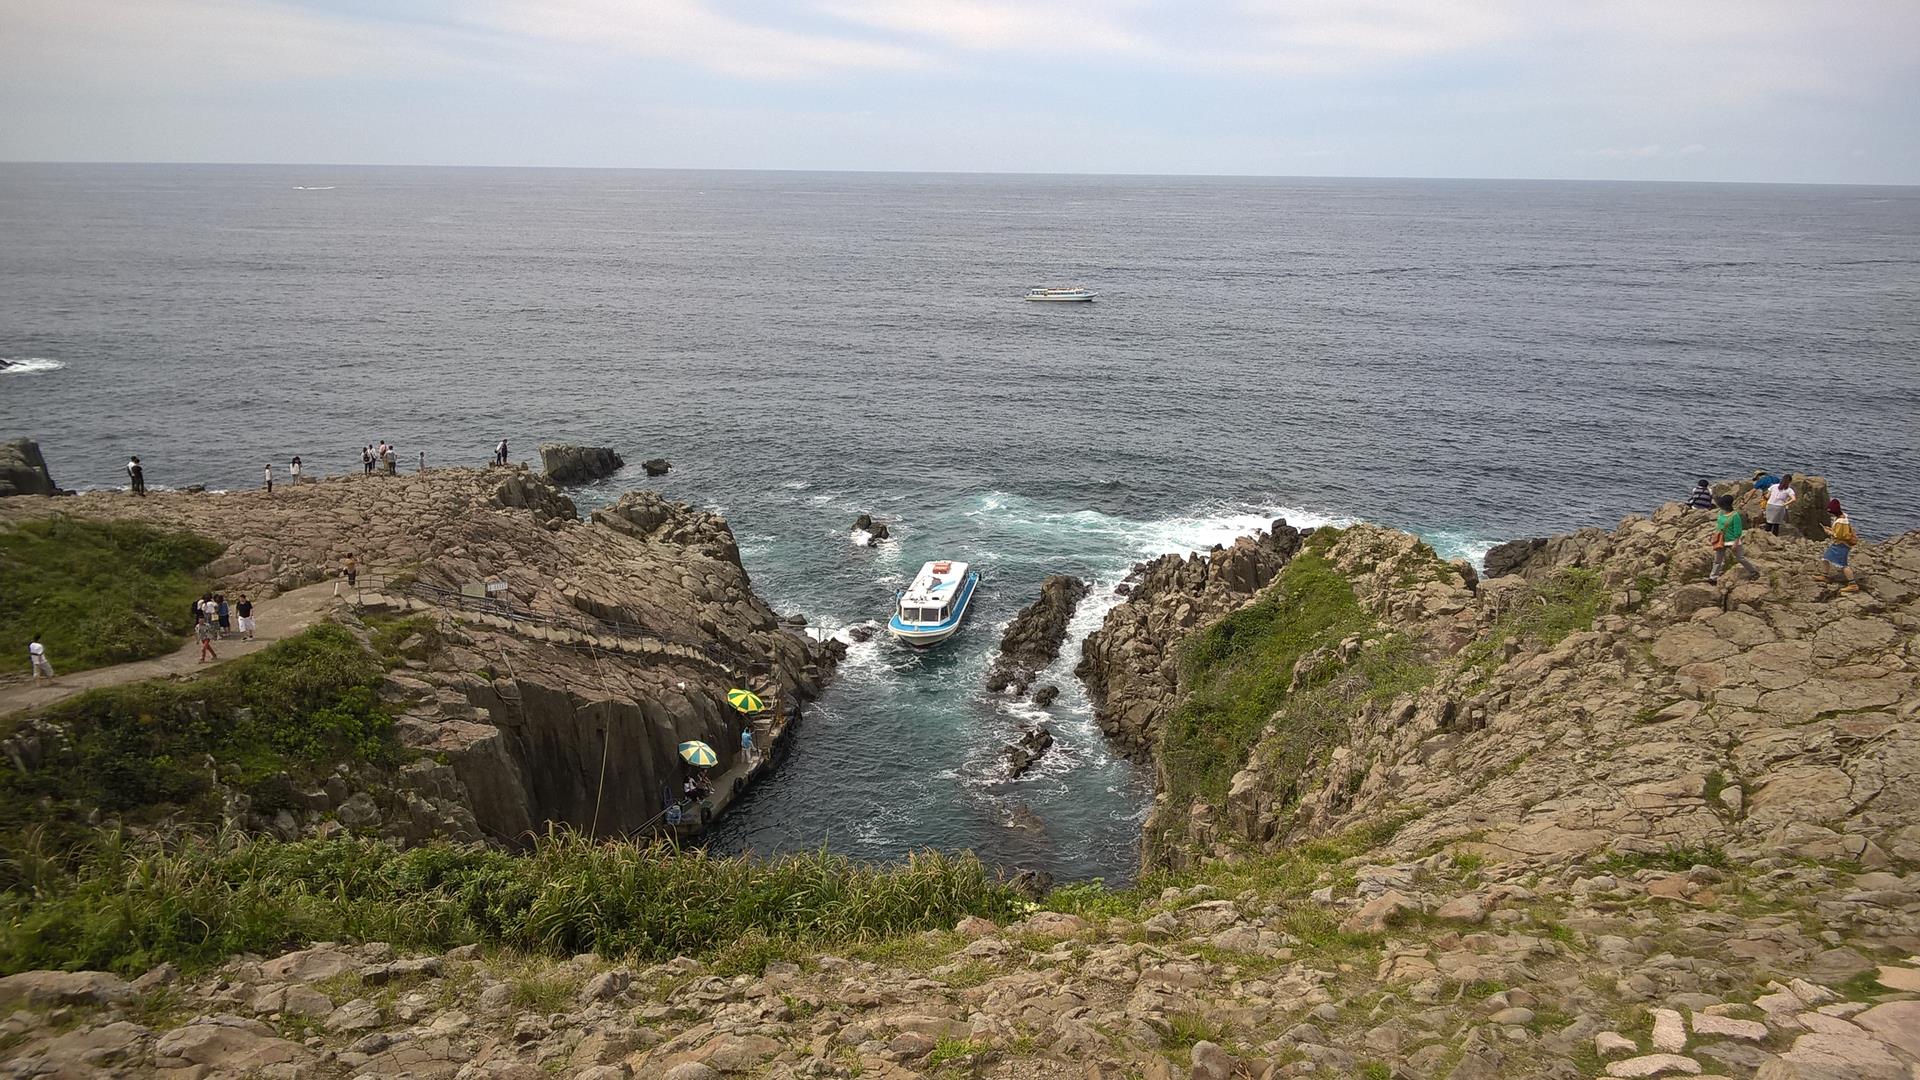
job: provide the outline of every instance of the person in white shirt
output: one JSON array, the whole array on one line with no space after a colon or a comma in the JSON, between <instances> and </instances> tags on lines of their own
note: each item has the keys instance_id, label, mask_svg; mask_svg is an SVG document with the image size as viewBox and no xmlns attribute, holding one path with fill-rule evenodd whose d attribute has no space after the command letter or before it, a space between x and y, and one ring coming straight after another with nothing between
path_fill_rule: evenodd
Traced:
<instances>
[{"instance_id":1,"label":"person in white shirt","mask_svg":"<svg viewBox=\"0 0 1920 1080\"><path fill-rule=\"evenodd\" d=\"M1765 530L1774 535L1779 535L1781 525L1785 522L1788 510L1797 498L1797 493L1792 486L1794 478L1793 473L1783 474L1781 481L1768 489L1764 514Z\"/></svg>"},{"instance_id":2,"label":"person in white shirt","mask_svg":"<svg viewBox=\"0 0 1920 1080\"><path fill-rule=\"evenodd\" d=\"M290 460L289 470L291 478L291 483L296 486L300 483L302 466L301 460L299 456L295 456Z\"/></svg>"},{"instance_id":3,"label":"person in white shirt","mask_svg":"<svg viewBox=\"0 0 1920 1080\"><path fill-rule=\"evenodd\" d=\"M267 463L264 468L264 485L266 492L271 493L273 489L273 476L271 463Z\"/></svg>"},{"instance_id":4,"label":"person in white shirt","mask_svg":"<svg viewBox=\"0 0 1920 1080\"><path fill-rule=\"evenodd\" d=\"M29 646L29 654L33 678L36 684L44 677L50 685L54 678L54 671L46 657L45 648L40 639L40 635L36 634L32 639Z\"/></svg>"}]
</instances>

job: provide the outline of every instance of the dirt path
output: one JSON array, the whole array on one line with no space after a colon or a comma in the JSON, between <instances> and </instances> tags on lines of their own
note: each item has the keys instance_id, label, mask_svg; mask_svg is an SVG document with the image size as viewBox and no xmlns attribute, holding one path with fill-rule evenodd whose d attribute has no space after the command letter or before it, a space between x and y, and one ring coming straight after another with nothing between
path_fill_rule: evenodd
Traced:
<instances>
[{"instance_id":1,"label":"dirt path","mask_svg":"<svg viewBox=\"0 0 1920 1080\"><path fill-rule=\"evenodd\" d=\"M37 709L93 688L167 677L187 678L223 662L258 651L276 641L297 635L323 618L334 604L333 582L325 582L286 593L255 605L256 637L251 641L230 639L213 643L219 658L218 662L199 663L199 642L191 638L173 653L153 658L58 676L52 684L13 683L0 688L0 716L22 710ZM51 656L56 671L60 671L60 657Z\"/></svg>"}]
</instances>

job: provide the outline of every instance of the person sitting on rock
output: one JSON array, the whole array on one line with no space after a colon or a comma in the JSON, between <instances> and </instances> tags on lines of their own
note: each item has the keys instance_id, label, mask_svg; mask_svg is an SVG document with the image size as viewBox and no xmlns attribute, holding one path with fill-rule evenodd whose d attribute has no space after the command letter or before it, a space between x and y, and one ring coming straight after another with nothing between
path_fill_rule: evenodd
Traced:
<instances>
[{"instance_id":1,"label":"person sitting on rock","mask_svg":"<svg viewBox=\"0 0 1920 1080\"><path fill-rule=\"evenodd\" d=\"M1823 555L1825 561L1838 568L1845 582L1840 592L1855 592L1860 589L1850 565L1850 549L1858 543L1858 538L1838 499L1830 499L1826 508L1834 520L1824 530L1830 541Z\"/></svg>"},{"instance_id":2,"label":"person sitting on rock","mask_svg":"<svg viewBox=\"0 0 1920 1080\"><path fill-rule=\"evenodd\" d=\"M683 785L683 800L690 803L699 802L704 796L700 783L695 775L689 773Z\"/></svg>"},{"instance_id":3,"label":"person sitting on rock","mask_svg":"<svg viewBox=\"0 0 1920 1080\"><path fill-rule=\"evenodd\" d=\"M1705 478L1699 478L1685 505L1692 509L1703 510L1710 510L1714 508L1715 502L1709 483Z\"/></svg>"},{"instance_id":4,"label":"person sitting on rock","mask_svg":"<svg viewBox=\"0 0 1920 1080\"><path fill-rule=\"evenodd\" d=\"M1713 565L1707 580L1709 584L1716 584L1729 554L1755 579L1761 576L1757 567L1744 557L1743 550L1744 515L1734 509L1732 495L1721 495L1718 500L1720 511L1716 516L1715 531L1711 545L1715 550Z\"/></svg>"}]
</instances>

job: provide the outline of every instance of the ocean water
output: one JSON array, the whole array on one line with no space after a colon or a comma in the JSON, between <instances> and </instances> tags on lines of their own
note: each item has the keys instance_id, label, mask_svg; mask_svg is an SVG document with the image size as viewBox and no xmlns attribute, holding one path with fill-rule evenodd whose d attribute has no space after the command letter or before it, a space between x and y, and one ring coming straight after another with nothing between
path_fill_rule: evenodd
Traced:
<instances>
[{"instance_id":1,"label":"ocean water","mask_svg":"<svg viewBox=\"0 0 1920 1080\"><path fill-rule=\"evenodd\" d=\"M1920 525L1910 479L1920 472L1920 189L1779 186L293 167L0 165L0 359L0 434L37 437L60 484L115 487L127 453L141 454L151 485L250 485L264 463L301 455L310 471L352 471L366 442L392 440L406 462L482 464L502 436L521 461L542 441L582 441L675 461L662 491L727 513L760 591L828 633L885 615L892 594L926 558L968 558L985 572L976 612L963 636L926 655L862 643L807 721L790 760L718 830L719 847L766 852L824 847L882 859L922 846L961 847L1067 878L1129 876L1150 783L1104 748L1068 668L1131 563L1164 551L1204 548L1282 516L1301 524L1364 518L1420 531L1446 554L1474 557L1501 539L1614 521L1684 494L1695 476L1729 477L1760 467L1825 473L1870 539ZM1048 714L1061 744L1028 779L1005 781L997 750L1039 713L980 689L999 629L1053 571L1097 584L1053 677L1064 693ZM1102 293L1094 305L1025 305L1025 287L1081 282ZM847 529L860 511L888 520L898 539L875 550L854 546ZM635 469L578 493L587 506L649 482Z\"/></svg>"}]
</instances>

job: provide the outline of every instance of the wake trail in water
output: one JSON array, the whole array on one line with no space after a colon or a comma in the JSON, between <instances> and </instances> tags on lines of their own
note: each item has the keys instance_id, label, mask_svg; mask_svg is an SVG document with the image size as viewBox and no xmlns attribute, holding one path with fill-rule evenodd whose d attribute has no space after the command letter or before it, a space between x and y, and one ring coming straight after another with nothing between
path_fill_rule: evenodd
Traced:
<instances>
[{"instance_id":1,"label":"wake trail in water","mask_svg":"<svg viewBox=\"0 0 1920 1080\"><path fill-rule=\"evenodd\" d=\"M59 370L67 366L60 360L43 357L0 357L0 375L22 375L43 373Z\"/></svg>"}]
</instances>

